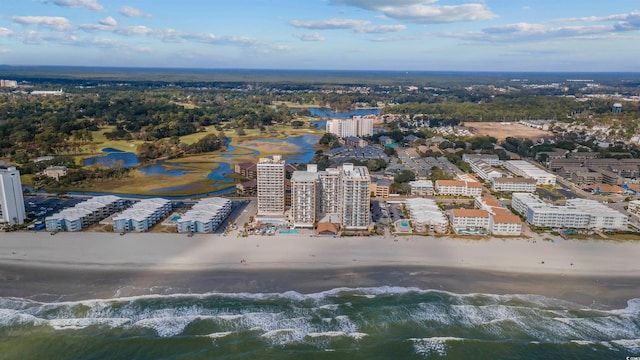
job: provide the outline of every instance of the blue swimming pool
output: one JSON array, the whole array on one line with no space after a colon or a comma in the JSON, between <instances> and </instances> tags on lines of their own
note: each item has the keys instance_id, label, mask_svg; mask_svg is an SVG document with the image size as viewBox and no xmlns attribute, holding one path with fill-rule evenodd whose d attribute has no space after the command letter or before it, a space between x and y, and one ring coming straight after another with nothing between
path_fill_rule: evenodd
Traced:
<instances>
[{"instance_id":1,"label":"blue swimming pool","mask_svg":"<svg viewBox=\"0 0 640 360\"><path fill-rule=\"evenodd\" d=\"M290 229L286 230L280 230L279 234L299 234L299 231L296 229Z\"/></svg>"},{"instance_id":2,"label":"blue swimming pool","mask_svg":"<svg viewBox=\"0 0 640 360\"><path fill-rule=\"evenodd\" d=\"M404 227L408 227L410 225L406 222L401 222L400 225Z\"/></svg>"}]
</instances>

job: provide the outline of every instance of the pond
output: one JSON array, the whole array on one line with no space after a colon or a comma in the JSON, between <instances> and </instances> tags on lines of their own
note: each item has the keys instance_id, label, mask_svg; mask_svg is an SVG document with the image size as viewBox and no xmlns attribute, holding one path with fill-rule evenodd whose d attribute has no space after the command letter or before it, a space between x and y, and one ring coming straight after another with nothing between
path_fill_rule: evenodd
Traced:
<instances>
[{"instance_id":1,"label":"pond","mask_svg":"<svg viewBox=\"0 0 640 360\"><path fill-rule=\"evenodd\" d=\"M112 148L103 148L101 152L106 153L106 155L84 159L83 164L85 166L91 166L97 164L108 167L122 166L126 168L139 165L139 160L135 153L122 151Z\"/></svg>"},{"instance_id":2,"label":"pond","mask_svg":"<svg viewBox=\"0 0 640 360\"><path fill-rule=\"evenodd\" d=\"M256 157L261 153L258 149L260 144L275 143L285 143L294 145L299 149L299 153L293 154L283 155L284 160L288 163L307 163L311 161L316 151L315 147L320 137L319 135L303 135L301 136L291 137L284 140L268 139L253 140L251 146L240 146L244 154L232 154L237 150L231 143L231 139L227 139L227 147L226 154L221 155L222 158L231 160L237 157L246 156L247 152ZM102 156L89 158L84 160L84 166L90 166L96 164L100 164L104 166L119 166L130 167L139 165L139 161L135 153L126 152L111 148L105 148L101 151L108 154ZM153 164L140 167L138 171L147 176L154 175L177 176L186 175L189 171L185 166L186 163L176 162L167 163L164 161L159 161ZM233 173L231 162L219 162L217 167L208 174L208 178L213 180L227 182L234 181L228 175ZM183 190L189 187L178 186L170 188L156 189L158 192Z\"/></svg>"}]
</instances>

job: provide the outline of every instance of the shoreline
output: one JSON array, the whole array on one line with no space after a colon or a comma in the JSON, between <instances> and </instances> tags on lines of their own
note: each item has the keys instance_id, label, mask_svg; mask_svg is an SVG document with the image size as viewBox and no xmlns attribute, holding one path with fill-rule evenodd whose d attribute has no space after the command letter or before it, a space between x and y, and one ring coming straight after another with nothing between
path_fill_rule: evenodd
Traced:
<instances>
[{"instance_id":1,"label":"shoreline","mask_svg":"<svg viewBox=\"0 0 640 360\"><path fill-rule=\"evenodd\" d=\"M285 235L269 237L255 236L245 238L225 237L214 234L188 236L180 234L129 233L124 236L114 233L59 233L52 237L49 233L18 232L3 234L0 249L0 295L54 301L156 294L228 292L251 292L266 293L292 291L314 293L342 287L350 288L387 286L439 290L458 293L533 294L563 299L585 305L597 304L607 307L625 307L628 300L640 296L640 263L637 259L640 247L638 242L583 241L567 240L552 242L527 239L499 239L477 240L425 237L400 238L396 241L382 237L361 237L325 238Z\"/></svg>"}]
</instances>

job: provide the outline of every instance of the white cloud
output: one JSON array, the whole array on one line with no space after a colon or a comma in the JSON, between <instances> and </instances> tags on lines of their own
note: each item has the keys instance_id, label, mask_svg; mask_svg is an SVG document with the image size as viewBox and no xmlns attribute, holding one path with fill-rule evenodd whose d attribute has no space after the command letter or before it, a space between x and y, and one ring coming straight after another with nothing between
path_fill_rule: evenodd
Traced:
<instances>
[{"instance_id":1,"label":"white cloud","mask_svg":"<svg viewBox=\"0 0 640 360\"><path fill-rule=\"evenodd\" d=\"M48 28L52 30L60 31L64 31L69 30L72 28L71 24L69 20L63 17L37 16L13 16L12 19L15 23L18 23L24 25L35 25L41 27Z\"/></svg>"},{"instance_id":2,"label":"white cloud","mask_svg":"<svg viewBox=\"0 0 640 360\"><path fill-rule=\"evenodd\" d=\"M552 20L549 24L515 23L489 27L477 32L463 33L444 33L439 35L469 40L484 41L536 41L560 38L571 38L591 40L616 37L620 33L640 30L640 11L635 11L628 14L619 14L607 16L560 19ZM577 25L574 23L582 23Z\"/></svg>"},{"instance_id":3,"label":"white cloud","mask_svg":"<svg viewBox=\"0 0 640 360\"><path fill-rule=\"evenodd\" d=\"M290 20L289 24L298 28L304 28L314 30L336 30L338 29L351 30L358 33L384 33L395 32L404 30L407 27L403 25L388 25L378 26L372 25L370 21L365 20L347 19L328 19L326 20L312 21Z\"/></svg>"},{"instance_id":4,"label":"white cloud","mask_svg":"<svg viewBox=\"0 0 640 360\"><path fill-rule=\"evenodd\" d=\"M383 7L402 7L421 4L428 3L432 3L438 0L330 0L330 3L337 5L344 5L349 6L356 7L369 10L378 10Z\"/></svg>"},{"instance_id":5,"label":"white cloud","mask_svg":"<svg viewBox=\"0 0 640 360\"><path fill-rule=\"evenodd\" d=\"M141 10L130 6L123 6L120 10L120 14L127 17L138 17L149 16L151 15L143 13Z\"/></svg>"},{"instance_id":6,"label":"white cloud","mask_svg":"<svg viewBox=\"0 0 640 360\"><path fill-rule=\"evenodd\" d=\"M319 42L324 41L326 40L324 36L317 32L313 32L311 33L307 33L293 34L293 36L303 41L315 42Z\"/></svg>"},{"instance_id":7,"label":"white cloud","mask_svg":"<svg viewBox=\"0 0 640 360\"><path fill-rule=\"evenodd\" d=\"M467 4L451 6L434 6L418 4L404 7L384 7L380 9L387 17L402 21L416 23L449 23L467 21L473 21L493 19L497 16L482 4Z\"/></svg>"},{"instance_id":8,"label":"white cloud","mask_svg":"<svg viewBox=\"0 0 640 360\"><path fill-rule=\"evenodd\" d=\"M92 10L101 12L105 10L103 6L99 4L96 0L40 0L40 2L47 3L52 3L61 6L73 8L87 8Z\"/></svg>"},{"instance_id":9,"label":"white cloud","mask_svg":"<svg viewBox=\"0 0 640 360\"><path fill-rule=\"evenodd\" d=\"M11 51L13 50L9 49L0 48L0 54L7 54L13 52Z\"/></svg>"},{"instance_id":10,"label":"white cloud","mask_svg":"<svg viewBox=\"0 0 640 360\"><path fill-rule=\"evenodd\" d=\"M100 24L106 26L113 27L117 26L117 22L113 17L109 16L109 17L103 19L99 21Z\"/></svg>"},{"instance_id":11,"label":"white cloud","mask_svg":"<svg viewBox=\"0 0 640 360\"><path fill-rule=\"evenodd\" d=\"M483 4L475 3L443 6L434 4L438 1L436 0L335 0L330 0L332 4L350 6L368 10L382 12L386 17L405 22L416 23L447 23L467 21L475 21L492 19L498 17Z\"/></svg>"},{"instance_id":12,"label":"white cloud","mask_svg":"<svg viewBox=\"0 0 640 360\"><path fill-rule=\"evenodd\" d=\"M134 26L118 27L114 29L114 32L121 35L131 36L134 35L145 35L150 34L154 32L151 28L145 27L147 26L137 25L139 26Z\"/></svg>"},{"instance_id":13,"label":"white cloud","mask_svg":"<svg viewBox=\"0 0 640 360\"><path fill-rule=\"evenodd\" d=\"M2 27L0 27L0 36L9 36L13 34L13 33L14 32L9 29Z\"/></svg>"}]
</instances>

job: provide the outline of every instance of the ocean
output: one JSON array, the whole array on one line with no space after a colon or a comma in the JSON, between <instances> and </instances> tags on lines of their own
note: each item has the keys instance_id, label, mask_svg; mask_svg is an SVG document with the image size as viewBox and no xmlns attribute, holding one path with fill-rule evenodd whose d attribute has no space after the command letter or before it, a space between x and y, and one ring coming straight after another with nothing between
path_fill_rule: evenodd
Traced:
<instances>
[{"instance_id":1,"label":"ocean","mask_svg":"<svg viewBox=\"0 0 640 360\"><path fill-rule=\"evenodd\" d=\"M358 359L620 359L640 355L640 299L630 299L626 308L604 309L536 295L457 294L448 292L410 288L376 287L372 288L341 288L314 294L303 294L296 292L272 293L223 293L156 295L66 302L42 302L19 298L0 297L0 359Z\"/></svg>"}]
</instances>

